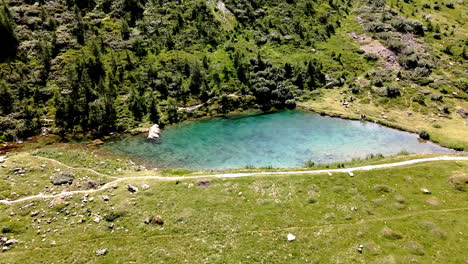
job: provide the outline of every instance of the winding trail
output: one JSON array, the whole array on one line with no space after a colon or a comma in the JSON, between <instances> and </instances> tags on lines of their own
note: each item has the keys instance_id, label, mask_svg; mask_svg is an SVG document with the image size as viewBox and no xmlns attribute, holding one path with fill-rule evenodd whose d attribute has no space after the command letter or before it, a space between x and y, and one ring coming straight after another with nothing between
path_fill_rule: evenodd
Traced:
<instances>
[{"instance_id":1,"label":"winding trail","mask_svg":"<svg viewBox=\"0 0 468 264\"><path fill-rule=\"evenodd\" d=\"M424 158L411 160L393 163L363 166L359 167L338 169L324 169L320 170L298 171L265 172L239 173L216 174L191 176L166 177L160 176L146 176L124 177L117 179L106 184L97 189L71 191L59 193L60 194L50 195L40 194L26 197L11 201L7 200L0 200L0 203L7 205L11 205L29 200L42 199L51 199L61 197L71 196L77 194L87 194L96 192L111 188L111 187L120 182L131 180L146 180L148 179L166 181L171 181L193 179L220 178L240 178L256 176L272 176L291 175L312 174L335 173L349 173L357 171L368 171L378 169L404 166L427 162L448 161L468 161L468 157L452 156L438 156L440 157Z\"/></svg>"},{"instance_id":2,"label":"winding trail","mask_svg":"<svg viewBox=\"0 0 468 264\"><path fill-rule=\"evenodd\" d=\"M88 171L99 176L105 177L116 178L116 177L106 175L98 172L92 169L88 168L79 168L73 167L57 160L52 159L50 158L39 156L34 156L36 157L42 160L43 160L57 164L71 170L81 170Z\"/></svg>"}]
</instances>

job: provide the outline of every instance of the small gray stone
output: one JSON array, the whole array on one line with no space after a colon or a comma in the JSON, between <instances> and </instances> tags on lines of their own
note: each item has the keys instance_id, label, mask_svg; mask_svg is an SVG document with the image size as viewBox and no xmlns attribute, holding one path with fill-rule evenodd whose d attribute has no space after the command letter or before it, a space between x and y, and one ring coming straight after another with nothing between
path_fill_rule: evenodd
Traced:
<instances>
[{"instance_id":1,"label":"small gray stone","mask_svg":"<svg viewBox=\"0 0 468 264\"><path fill-rule=\"evenodd\" d=\"M100 249L95 251L97 257L98 256L103 256L107 254L108 253L108 249Z\"/></svg>"},{"instance_id":2,"label":"small gray stone","mask_svg":"<svg viewBox=\"0 0 468 264\"><path fill-rule=\"evenodd\" d=\"M9 239L11 240L7 240L5 243L6 246L8 246L18 243L19 241L15 239Z\"/></svg>"},{"instance_id":3,"label":"small gray stone","mask_svg":"<svg viewBox=\"0 0 468 264\"><path fill-rule=\"evenodd\" d=\"M431 194L431 191L430 190L426 188L422 188L421 191L423 194Z\"/></svg>"}]
</instances>

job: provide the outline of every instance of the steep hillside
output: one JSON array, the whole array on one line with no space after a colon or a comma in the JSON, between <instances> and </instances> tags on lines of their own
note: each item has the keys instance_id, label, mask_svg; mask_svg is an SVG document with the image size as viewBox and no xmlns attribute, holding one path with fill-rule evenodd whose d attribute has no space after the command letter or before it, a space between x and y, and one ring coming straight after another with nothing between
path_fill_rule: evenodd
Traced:
<instances>
[{"instance_id":1,"label":"steep hillside","mask_svg":"<svg viewBox=\"0 0 468 264\"><path fill-rule=\"evenodd\" d=\"M53 133L91 132L96 138L115 131L126 131L143 122L170 124L192 117L226 113L236 110L258 108L262 110L293 108L298 104L327 113L336 113L356 106L359 113L374 115L384 109L396 109L399 115L406 112L429 119L434 117L447 123L450 131L463 129L462 119L467 116L466 33L463 17L467 10L464 2L434 4L430 1L364 1L316 0L263 1L231 0L224 1L112 0L9 0L4 3L0 15L0 29L2 53L0 57L0 140L22 139L40 132L41 127L48 126ZM466 148L463 132L450 133L448 138L438 137L439 131L430 124L406 128L405 121L395 120L404 129L431 130L437 140L452 147ZM192 112L182 107L206 103Z\"/></svg>"}]
</instances>

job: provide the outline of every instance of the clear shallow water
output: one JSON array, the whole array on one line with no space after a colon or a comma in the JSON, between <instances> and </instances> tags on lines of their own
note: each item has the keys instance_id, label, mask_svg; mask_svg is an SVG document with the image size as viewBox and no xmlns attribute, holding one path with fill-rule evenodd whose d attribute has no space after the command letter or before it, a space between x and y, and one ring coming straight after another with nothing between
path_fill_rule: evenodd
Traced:
<instances>
[{"instance_id":1,"label":"clear shallow water","mask_svg":"<svg viewBox=\"0 0 468 264\"><path fill-rule=\"evenodd\" d=\"M354 158L362 158L371 153L377 154L392 155L404 150L414 153L451 153L455 151L427 142L419 142L417 135L388 128L372 123L339 119L301 111L294 110L261 115L243 115L188 122L169 127L164 129L160 142L147 141L144 136L130 136L122 138L106 145L109 150L115 153L133 156L146 163L159 168L215 169L240 168L250 165L257 167L271 166L276 167L302 167L308 159L318 163L327 163L350 160Z\"/></svg>"}]
</instances>

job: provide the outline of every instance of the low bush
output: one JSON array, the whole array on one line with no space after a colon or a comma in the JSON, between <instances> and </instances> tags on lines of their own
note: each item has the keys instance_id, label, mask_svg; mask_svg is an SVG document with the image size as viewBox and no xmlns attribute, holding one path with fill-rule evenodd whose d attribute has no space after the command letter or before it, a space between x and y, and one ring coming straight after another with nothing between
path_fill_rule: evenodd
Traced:
<instances>
[{"instance_id":1,"label":"low bush","mask_svg":"<svg viewBox=\"0 0 468 264\"><path fill-rule=\"evenodd\" d=\"M382 236L387 239L392 240L398 240L403 238L404 237L400 234L394 231L388 227L384 227L381 232Z\"/></svg>"},{"instance_id":2,"label":"low bush","mask_svg":"<svg viewBox=\"0 0 468 264\"><path fill-rule=\"evenodd\" d=\"M311 168L315 166L315 162L311 160L309 160L305 162L305 167L307 168Z\"/></svg>"},{"instance_id":3,"label":"low bush","mask_svg":"<svg viewBox=\"0 0 468 264\"><path fill-rule=\"evenodd\" d=\"M424 247L420 244L414 241L411 241L407 243L406 247L407 249L411 254L421 256L425 254L424 249Z\"/></svg>"},{"instance_id":4,"label":"low bush","mask_svg":"<svg viewBox=\"0 0 468 264\"><path fill-rule=\"evenodd\" d=\"M113 222L117 219L121 217L125 216L126 212L122 211L112 211L104 215L104 219L108 222Z\"/></svg>"},{"instance_id":5,"label":"low bush","mask_svg":"<svg viewBox=\"0 0 468 264\"><path fill-rule=\"evenodd\" d=\"M453 187L454 188L460 191L466 191L468 186L468 174L459 172L450 177L449 181L450 183Z\"/></svg>"},{"instance_id":6,"label":"low bush","mask_svg":"<svg viewBox=\"0 0 468 264\"><path fill-rule=\"evenodd\" d=\"M374 186L374 190L379 193L387 193L391 192L391 188L389 186L381 184Z\"/></svg>"},{"instance_id":7,"label":"low bush","mask_svg":"<svg viewBox=\"0 0 468 264\"><path fill-rule=\"evenodd\" d=\"M364 55L364 59L368 61L378 61L379 57L378 55L372 53L368 53Z\"/></svg>"},{"instance_id":8,"label":"low bush","mask_svg":"<svg viewBox=\"0 0 468 264\"><path fill-rule=\"evenodd\" d=\"M401 95L400 90L400 86L396 84L390 84L386 89L386 96L392 98L393 98L397 97Z\"/></svg>"},{"instance_id":9,"label":"low bush","mask_svg":"<svg viewBox=\"0 0 468 264\"><path fill-rule=\"evenodd\" d=\"M307 202L310 204L314 204L318 202L318 201L317 197L313 196L309 196L307 199Z\"/></svg>"},{"instance_id":10,"label":"low bush","mask_svg":"<svg viewBox=\"0 0 468 264\"><path fill-rule=\"evenodd\" d=\"M429 140L430 138L430 136L428 132L424 130L419 133L419 137L424 140Z\"/></svg>"}]
</instances>

